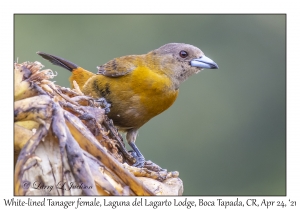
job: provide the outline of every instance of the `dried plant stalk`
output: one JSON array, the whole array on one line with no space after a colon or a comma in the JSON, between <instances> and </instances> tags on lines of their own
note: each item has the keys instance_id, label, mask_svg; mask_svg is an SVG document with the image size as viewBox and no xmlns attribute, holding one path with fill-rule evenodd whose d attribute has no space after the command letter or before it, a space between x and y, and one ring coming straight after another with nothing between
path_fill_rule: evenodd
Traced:
<instances>
[{"instance_id":1,"label":"dried plant stalk","mask_svg":"<svg viewBox=\"0 0 300 210\"><path fill-rule=\"evenodd\" d=\"M15 63L15 90L14 94L15 104L14 116L15 124L15 139L14 143L15 161L15 195L181 195L183 191L182 181L178 177L178 172L168 172L153 164L145 168L136 168L128 165L135 159L126 151L122 138L113 124L107 117L99 102L95 102L93 98L83 95L78 87L74 83L74 90L58 86L49 80L55 76L50 69L42 70L43 66L38 62L25 62L20 64Z\"/></svg>"}]
</instances>

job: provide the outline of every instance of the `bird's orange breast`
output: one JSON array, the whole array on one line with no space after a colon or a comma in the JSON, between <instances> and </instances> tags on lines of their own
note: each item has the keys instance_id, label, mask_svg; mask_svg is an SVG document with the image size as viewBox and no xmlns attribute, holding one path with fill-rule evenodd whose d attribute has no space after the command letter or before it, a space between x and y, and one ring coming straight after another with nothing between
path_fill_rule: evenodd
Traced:
<instances>
[{"instance_id":1,"label":"bird's orange breast","mask_svg":"<svg viewBox=\"0 0 300 210\"><path fill-rule=\"evenodd\" d=\"M129 74L119 77L114 78L101 75L96 75L90 78L82 90L85 94L89 94L96 98L105 97L107 101L111 103L111 112L107 115L113 119L114 123L118 126L125 129L133 127L138 128L155 116L166 110L173 104L177 97L179 91L174 89L171 79L161 72L150 69L144 66L139 66Z\"/></svg>"}]
</instances>

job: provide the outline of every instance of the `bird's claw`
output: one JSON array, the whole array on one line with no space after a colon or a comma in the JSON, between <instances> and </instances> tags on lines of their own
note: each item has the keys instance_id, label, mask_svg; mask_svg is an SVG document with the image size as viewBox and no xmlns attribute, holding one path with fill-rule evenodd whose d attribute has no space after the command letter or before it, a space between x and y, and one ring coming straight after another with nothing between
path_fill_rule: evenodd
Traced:
<instances>
[{"instance_id":1,"label":"bird's claw","mask_svg":"<svg viewBox=\"0 0 300 210\"><path fill-rule=\"evenodd\" d=\"M111 104L107 102L107 100L106 99L102 97L102 98L97 99L96 102L100 103L100 104L103 108L105 110L105 114L108 114L110 111Z\"/></svg>"},{"instance_id":2,"label":"bird's claw","mask_svg":"<svg viewBox=\"0 0 300 210\"><path fill-rule=\"evenodd\" d=\"M132 156L134 157L135 161L135 162L132 166L139 168L143 168L145 163L145 159L144 156L137 156L136 152L132 151L129 151Z\"/></svg>"}]
</instances>

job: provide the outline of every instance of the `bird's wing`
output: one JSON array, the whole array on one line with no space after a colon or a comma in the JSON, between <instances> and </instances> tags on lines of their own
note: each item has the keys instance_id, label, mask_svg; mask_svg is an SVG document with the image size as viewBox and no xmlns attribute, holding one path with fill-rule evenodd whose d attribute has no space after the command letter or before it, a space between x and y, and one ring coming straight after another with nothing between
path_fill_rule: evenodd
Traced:
<instances>
[{"instance_id":1,"label":"bird's wing","mask_svg":"<svg viewBox=\"0 0 300 210\"><path fill-rule=\"evenodd\" d=\"M133 71L137 66L136 64L135 66L135 60L136 60L135 56L122 56L124 57L116 58L114 59L101 66L99 66L97 67L98 71L97 74L100 74L109 77L118 77L126 75Z\"/></svg>"}]
</instances>

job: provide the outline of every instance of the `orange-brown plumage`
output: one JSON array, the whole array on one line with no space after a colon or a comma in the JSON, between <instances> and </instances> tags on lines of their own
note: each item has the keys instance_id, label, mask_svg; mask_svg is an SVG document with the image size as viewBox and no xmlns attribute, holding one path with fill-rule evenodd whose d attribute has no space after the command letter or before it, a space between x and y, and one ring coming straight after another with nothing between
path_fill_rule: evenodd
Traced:
<instances>
[{"instance_id":1,"label":"orange-brown plumage","mask_svg":"<svg viewBox=\"0 0 300 210\"><path fill-rule=\"evenodd\" d=\"M139 159L136 166L142 166L144 162L144 158L135 145L136 136L139 128L152 118L169 108L174 102L178 95L178 90L180 83L184 81L190 76L198 72L203 68L219 68L214 62L205 56L201 50L191 45L178 43L170 43L148 53L143 55L133 55L116 58L99 67L98 65L98 73L94 74L74 64L59 57L39 52L40 55L57 65L64 67L72 72L70 79L71 85L73 80L75 80L84 94L97 98L104 97L111 105L111 111L107 114L121 130L127 132L127 141L137 154Z\"/></svg>"}]
</instances>

